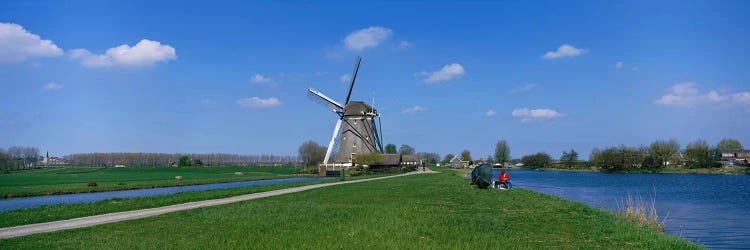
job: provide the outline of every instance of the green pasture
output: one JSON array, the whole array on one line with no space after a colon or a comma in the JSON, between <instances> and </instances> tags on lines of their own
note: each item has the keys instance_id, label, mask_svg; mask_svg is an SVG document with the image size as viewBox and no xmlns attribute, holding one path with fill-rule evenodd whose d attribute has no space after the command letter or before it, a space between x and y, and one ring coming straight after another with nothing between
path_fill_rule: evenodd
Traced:
<instances>
[{"instance_id":1,"label":"green pasture","mask_svg":"<svg viewBox=\"0 0 750 250\"><path fill-rule=\"evenodd\" d=\"M195 168L189 167L171 168L164 167L160 168L66 168L18 171L0 175L0 198L57 194L90 192L120 190L200 184L278 178L288 177L297 173L299 168L289 167L215 167ZM97 187L88 187L88 182L95 182ZM183 181L176 180L175 176L183 176ZM235 173L240 171L241 175Z\"/></svg>"}]
</instances>

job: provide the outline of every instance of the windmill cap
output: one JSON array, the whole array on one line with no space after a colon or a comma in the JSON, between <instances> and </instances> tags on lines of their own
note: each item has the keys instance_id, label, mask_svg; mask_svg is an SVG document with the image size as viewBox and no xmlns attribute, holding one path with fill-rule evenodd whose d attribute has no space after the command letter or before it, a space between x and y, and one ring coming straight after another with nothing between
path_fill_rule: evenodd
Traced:
<instances>
[{"instance_id":1,"label":"windmill cap","mask_svg":"<svg viewBox=\"0 0 750 250\"><path fill-rule=\"evenodd\" d=\"M371 112L376 113L378 112L369 105L363 102L359 101L351 101L345 106L344 111L344 116L360 116Z\"/></svg>"}]
</instances>

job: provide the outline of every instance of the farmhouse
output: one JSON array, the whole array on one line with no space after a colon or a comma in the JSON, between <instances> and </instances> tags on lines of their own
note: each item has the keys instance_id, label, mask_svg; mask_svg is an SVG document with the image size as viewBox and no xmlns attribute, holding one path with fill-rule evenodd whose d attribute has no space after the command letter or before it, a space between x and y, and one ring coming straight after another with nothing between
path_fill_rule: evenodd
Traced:
<instances>
[{"instance_id":1,"label":"farmhouse","mask_svg":"<svg viewBox=\"0 0 750 250\"><path fill-rule=\"evenodd\" d=\"M401 165L412 165L414 166L419 165L421 164L421 160L419 156L417 155L402 155L401 160Z\"/></svg>"},{"instance_id":2,"label":"farmhouse","mask_svg":"<svg viewBox=\"0 0 750 250\"><path fill-rule=\"evenodd\" d=\"M462 161L456 156L450 160L449 165L450 167L455 169L466 168L467 168L468 164L468 161Z\"/></svg>"}]
</instances>

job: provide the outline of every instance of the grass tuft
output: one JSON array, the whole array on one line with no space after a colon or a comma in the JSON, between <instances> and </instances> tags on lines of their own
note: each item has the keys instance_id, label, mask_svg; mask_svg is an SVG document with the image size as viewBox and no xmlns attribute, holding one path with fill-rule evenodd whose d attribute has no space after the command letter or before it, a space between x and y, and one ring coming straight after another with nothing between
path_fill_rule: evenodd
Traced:
<instances>
[{"instance_id":1,"label":"grass tuft","mask_svg":"<svg viewBox=\"0 0 750 250\"><path fill-rule=\"evenodd\" d=\"M639 194L635 199L629 192L627 197L622 200L621 203L618 203L620 216L621 216L628 221L634 224L650 228L661 232L665 232L665 224L666 218L660 221L657 212L655 205L655 194L651 199L649 204Z\"/></svg>"}]
</instances>

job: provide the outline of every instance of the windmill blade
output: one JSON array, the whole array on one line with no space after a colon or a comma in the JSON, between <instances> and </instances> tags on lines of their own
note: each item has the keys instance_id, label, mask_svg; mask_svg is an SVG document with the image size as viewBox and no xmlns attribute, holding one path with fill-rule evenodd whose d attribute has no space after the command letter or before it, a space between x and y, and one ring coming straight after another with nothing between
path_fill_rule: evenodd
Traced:
<instances>
[{"instance_id":1,"label":"windmill blade","mask_svg":"<svg viewBox=\"0 0 750 250\"><path fill-rule=\"evenodd\" d=\"M346 100L344 105L348 104L350 100L351 95L358 73L358 71L360 67L362 59L363 58L359 57L357 59L357 63L354 74L353 75L349 90L347 95Z\"/></svg>"},{"instance_id":2,"label":"windmill blade","mask_svg":"<svg viewBox=\"0 0 750 250\"><path fill-rule=\"evenodd\" d=\"M333 147L335 143L335 141L339 133L340 128L342 123L342 119L338 119L336 125L330 142L329 143L323 163L326 164L327 164L333 149Z\"/></svg>"},{"instance_id":3,"label":"windmill blade","mask_svg":"<svg viewBox=\"0 0 750 250\"><path fill-rule=\"evenodd\" d=\"M343 113L343 106L337 102L330 98L326 96L322 93L318 91L311 88L308 91L308 97L312 100L316 102L333 110L334 112L339 113Z\"/></svg>"}]
</instances>

